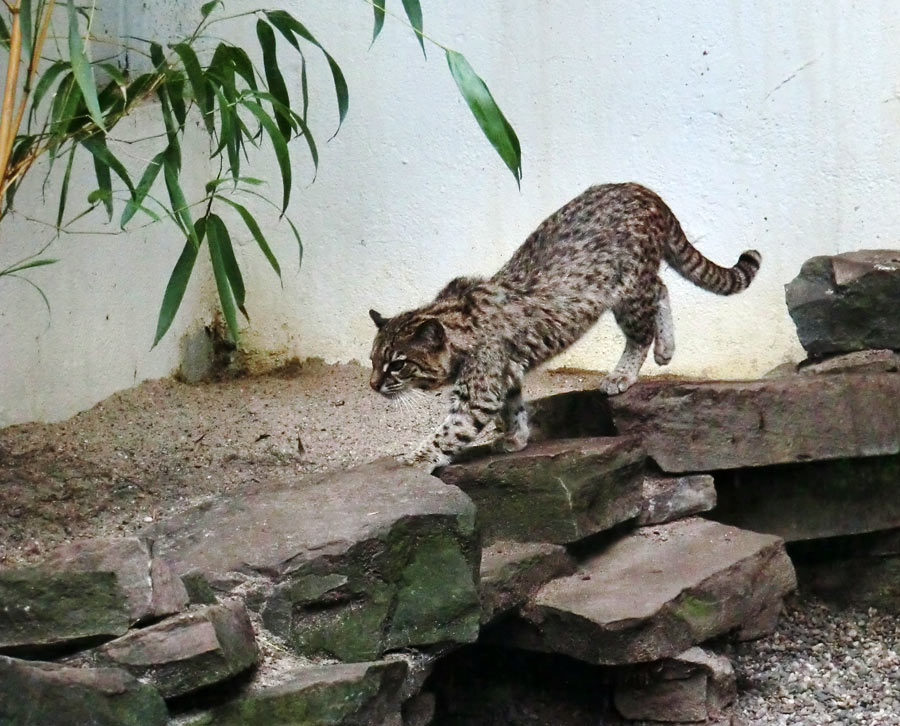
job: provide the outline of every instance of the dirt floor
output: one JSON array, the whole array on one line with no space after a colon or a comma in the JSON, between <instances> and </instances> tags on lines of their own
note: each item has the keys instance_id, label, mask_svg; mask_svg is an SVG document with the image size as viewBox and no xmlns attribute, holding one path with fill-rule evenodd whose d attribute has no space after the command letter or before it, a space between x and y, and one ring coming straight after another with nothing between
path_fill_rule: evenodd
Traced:
<instances>
[{"instance_id":1,"label":"dirt floor","mask_svg":"<svg viewBox=\"0 0 900 726\"><path fill-rule=\"evenodd\" d=\"M148 382L111 397L62 423L19 425L0 430L0 567L35 561L62 541L76 538L131 533L169 514L228 492L243 492L288 483L306 474L344 468L384 455L398 455L417 443L441 419L447 393L423 394L406 403L388 401L368 388L368 370L356 364L330 365L312 361L262 376L195 385L168 379ZM528 398L587 386L599 376L590 373L537 371L528 377L525 393Z\"/></svg>"}]
</instances>

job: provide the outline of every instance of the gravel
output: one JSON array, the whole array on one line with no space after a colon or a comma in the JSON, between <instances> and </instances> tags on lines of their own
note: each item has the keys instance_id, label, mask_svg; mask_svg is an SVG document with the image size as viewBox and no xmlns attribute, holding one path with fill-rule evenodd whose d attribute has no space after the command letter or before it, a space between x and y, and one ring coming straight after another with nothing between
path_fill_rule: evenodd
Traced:
<instances>
[{"instance_id":1,"label":"gravel","mask_svg":"<svg viewBox=\"0 0 900 726\"><path fill-rule=\"evenodd\" d=\"M739 695L737 713L744 723L754 726L809 726L823 724L878 726L900 725L900 624L896 616L880 613L874 609L833 609L816 599L800 597L789 601L776 633L766 638L737 646L732 654L738 679Z\"/></svg>"},{"instance_id":2,"label":"gravel","mask_svg":"<svg viewBox=\"0 0 900 726\"><path fill-rule=\"evenodd\" d=\"M428 432L446 404L441 395L418 396L407 407L386 401L367 388L368 371L359 365L329 365L313 361L268 375L192 386L172 380L151 381L118 394L62 423L17 425L0 431L0 567L31 562L59 543L77 537L132 533L150 522L210 498L295 481L299 476L347 467L387 454L404 452ZM895 617L868 610L832 610L814 598L800 597L790 601L776 635L731 648L739 680L738 718L748 726L815 726L819 724L900 725L900 624ZM597 374L578 372L537 371L527 379L527 398L596 385Z\"/></svg>"}]
</instances>

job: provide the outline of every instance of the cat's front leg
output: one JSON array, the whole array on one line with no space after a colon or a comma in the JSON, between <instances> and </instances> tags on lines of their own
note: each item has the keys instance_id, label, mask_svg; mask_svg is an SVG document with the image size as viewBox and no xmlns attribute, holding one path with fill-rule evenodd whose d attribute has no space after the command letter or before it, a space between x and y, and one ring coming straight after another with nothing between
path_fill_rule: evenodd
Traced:
<instances>
[{"instance_id":1,"label":"cat's front leg","mask_svg":"<svg viewBox=\"0 0 900 726\"><path fill-rule=\"evenodd\" d=\"M521 392L521 388L517 384L508 394L502 412L502 416L505 428L504 433L492 443L492 449L497 452L504 453L519 451L527 447L530 431L527 412Z\"/></svg>"},{"instance_id":2,"label":"cat's front leg","mask_svg":"<svg viewBox=\"0 0 900 726\"><path fill-rule=\"evenodd\" d=\"M423 441L414 452L403 457L404 463L425 469L430 472L439 467L449 464L454 456L471 444L482 430L500 414L500 404L493 401L480 401L474 404L457 390L451 397L451 409L443 421L429 438Z\"/></svg>"}]
</instances>

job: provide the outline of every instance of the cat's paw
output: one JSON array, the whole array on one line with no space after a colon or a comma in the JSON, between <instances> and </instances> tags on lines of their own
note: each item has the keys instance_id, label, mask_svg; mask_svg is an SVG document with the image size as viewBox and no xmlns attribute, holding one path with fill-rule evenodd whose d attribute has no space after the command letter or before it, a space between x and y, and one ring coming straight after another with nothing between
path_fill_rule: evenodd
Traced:
<instances>
[{"instance_id":1,"label":"cat's paw","mask_svg":"<svg viewBox=\"0 0 900 726\"><path fill-rule=\"evenodd\" d=\"M496 453L510 453L523 450L527 446L528 440L527 432L524 436L515 434L511 435L507 434L500 437L494 440L491 445L491 450Z\"/></svg>"},{"instance_id":2,"label":"cat's paw","mask_svg":"<svg viewBox=\"0 0 900 726\"><path fill-rule=\"evenodd\" d=\"M662 342L661 343L658 338L654 346L654 359L657 364L661 366L666 365L670 362L674 354L674 343Z\"/></svg>"},{"instance_id":3,"label":"cat's paw","mask_svg":"<svg viewBox=\"0 0 900 726\"><path fill-rule=\"evenodd\" d=\"M399 457L399 461L403 464L414 468L421 469L432 474L434 470L450 463L450 457L441 454L436 456L427 451L418 450Z\"/></svg>"},{"instance_id":4,"label":"cat's paw","mask_svg":"<svg viewBox=\"0 0 900 726\"><path fill-rule=\"evenodd\" d=\"M637 380L636 376L632 376L613 372L603 377L600 382L599 386L599 390L606 395L617 395L624 392L634 384Z\"/></svg>"}]
</instances>

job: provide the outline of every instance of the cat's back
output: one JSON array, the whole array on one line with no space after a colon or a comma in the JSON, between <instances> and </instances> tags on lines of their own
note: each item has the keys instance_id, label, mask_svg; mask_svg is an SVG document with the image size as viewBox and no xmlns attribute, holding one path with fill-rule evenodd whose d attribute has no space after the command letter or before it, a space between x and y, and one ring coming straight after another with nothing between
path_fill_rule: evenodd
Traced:
<instances>
[{"instance_id":1,"label":"cat's back","mask_svg":"<svg viewBox=\"0 0 900 726\"><path fill-rule=\"evenodd\" d=\"M662 227L666 224L671 213L657 194L637 183L627 182L592 186L554 212L540 224L495 276L495 280L521 281L539 275L544 278L555 275L565 276L585 263L595 266L625 256L648 253L642 249L632 249L636 236L622 233L647 224ZM650 250L652 256L658 256L658 250Z\"/></svg>"}]
</instances>

